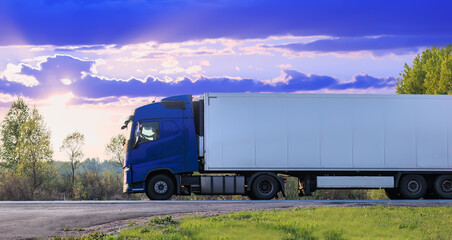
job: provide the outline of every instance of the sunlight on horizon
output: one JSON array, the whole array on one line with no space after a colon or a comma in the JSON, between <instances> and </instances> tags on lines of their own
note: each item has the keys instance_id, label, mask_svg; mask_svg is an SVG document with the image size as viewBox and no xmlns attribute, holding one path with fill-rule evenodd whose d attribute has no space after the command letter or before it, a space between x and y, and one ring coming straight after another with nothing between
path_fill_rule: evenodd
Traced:
<instances>
[{"instance_id":1,"label":"sunlight on horizon","mask_svg":"<svg viewBox=\"0 0 452 240\"><path fill-rule=\"evenodd\" d=\"M98 157L101 161L106 159L104 151L105 145L112 136L121 133L120 126L127 112L121 108L113 108L85 105L70 105L69 103L74 97L72 91L64 94L54 95L40 102L38 109L43 116L47 125L51 131L52 135L52 140L54 152L54 159L58 161L68 161L67 157L59 149L64 138L72 132L77 131L85 135L85 144L83 148L84 154L84 159Z\"/></svg>"}]
</instances>

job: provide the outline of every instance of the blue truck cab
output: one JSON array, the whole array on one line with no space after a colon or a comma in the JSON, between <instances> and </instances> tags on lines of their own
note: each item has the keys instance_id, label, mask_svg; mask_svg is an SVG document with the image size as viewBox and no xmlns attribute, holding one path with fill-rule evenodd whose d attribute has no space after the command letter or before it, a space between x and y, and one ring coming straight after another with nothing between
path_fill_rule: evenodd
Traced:
<instances>
[{"instance_id":1,"label":"blue truck cab","mask_svg":"<svg viewBox=\"0 0 452 240\"><path fill-rule=\"evenodd\" d=\"M123 193L133 193L146 192L146 186L150 177L159 174L171 178L173 184L176 185L175 175L191 173L198 171L198 162L197 143L195 129L193 108L191 95L185 95L166 98L159 102L152 103L138 108L134 110L132 115L125 122L123 127L128 129L125 146L124 181ZM157 187L161 190L172 188L176 186L170 186L164 181L157 181Z\"/></svg>"},{"instance_id":2,"label":"blue truck cab","mask_svg":"<svg viewBox=\"0 0 452 240\"><path fill-rule=\"evenodd\" d=\"M192 194L211 195L247 195L256 199L270 199L275 197L280 190L284 194L284 180L274 172L250 171L239 170L235 171L219 172L205 171L205 161L204 154L207 150L203 148L204 126L204 99L193 101L191 94L164 98L159 102L155 102L135 109L125 122L121 129L127 129L126 140L124 146L125 159L123 168L124 176L123 193L145 193L152 200L165 200L170 198L174 195L188 195Z\"/></svg>"}]
</instances>

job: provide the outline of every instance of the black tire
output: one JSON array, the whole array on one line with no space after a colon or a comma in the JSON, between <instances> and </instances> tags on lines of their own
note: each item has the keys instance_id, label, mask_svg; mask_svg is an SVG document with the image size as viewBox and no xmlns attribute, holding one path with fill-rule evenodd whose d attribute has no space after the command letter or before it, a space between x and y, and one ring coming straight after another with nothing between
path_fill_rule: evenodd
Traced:
<instances>
[{"instance_id":1,"label":"black tire","mask_svg":"<svg viewBox=\"0 0 452 240\"><path fill-rule=\"evenodd\" d=\"M423 197L427 192L427 185L426 181L424 177L420 175L406 175L401 178L399 185L400 193L402 199L419 199Z\"/></svg>"},{"instance_id":2,"label":"black tire","mask_svg":"<svg viewBox=\"0 0 452 240\"><path fill-rule=\"evenodd\" d=\"M448 199L452 199L452 175L440 175L435 179L434 186L433 191L434 189L435 194L441 198Z\"/></svg>"},{"instance_id":3,"label":"black tire","mask_svg":"<svg viewBox=\"0 0 452 240\"><path fill-rule=\"evenodd\" d=\"M146 194L150 200L166 200L170 198L171 198L174 193L175 189L175 185L173 181L169 176L165 175L161 174L163 175L157 175L151 178L148 182L146 186Z\"/></svg>"},{"instance_id":4,"label":"black tire","mask_svg":"<svg viewBox=\"0 0 452 240\"><path fill-rule=\"evenodd\" d=\"M392 200L401 199L400 191L398 189L394 188L386 188L385 191L386 196L390 199Z\"/></svg>"},{"instance_id":5,"label":"black tire","mask_svg":"<svg viewBox=\"0 0 452 240\"><path fill-rule=\"evenodd\" d=\"M260 175L255 179L253 180L251 190L252 195L252 199L263 200L269 200L277 196L277 194L279 191L279 185L275 177L268 175Z\"/></svg>"}]
</instances>

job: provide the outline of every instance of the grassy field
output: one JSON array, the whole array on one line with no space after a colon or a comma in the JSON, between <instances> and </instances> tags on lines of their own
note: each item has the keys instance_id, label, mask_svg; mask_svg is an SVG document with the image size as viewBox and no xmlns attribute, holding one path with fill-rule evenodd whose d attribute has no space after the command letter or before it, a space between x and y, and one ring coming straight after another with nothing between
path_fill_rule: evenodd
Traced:
<instances>
[{"instance_id":1,"label":"grassy field","mask_svg":"<svg viewBox=\"0 0 452 240\"><path fill-rule=\"evenodd\" d=\"M141 227L134 227L121 231L119 235L109 236L98 233L91 235L91 239L249 239L253 240L262 239L389 239L452 239L452 207L367 207L345 208L317 207L319 208L299 208L287 210L255 211L234 213L210 217L187 217L178 222L173 221L171 217L150 219L149 225ZM83 239L90 239L88 235Z\"/></svg>"}]
</instances>

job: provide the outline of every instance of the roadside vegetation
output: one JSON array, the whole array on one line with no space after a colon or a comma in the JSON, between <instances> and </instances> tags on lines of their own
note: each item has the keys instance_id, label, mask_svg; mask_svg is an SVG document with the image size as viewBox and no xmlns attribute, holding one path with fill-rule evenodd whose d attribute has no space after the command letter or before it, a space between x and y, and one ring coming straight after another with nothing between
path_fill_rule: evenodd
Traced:
<instances>
[{"instance_id":1,"label":"roadside vegetation","mask_svg":"<svg viewBox=\"0 0 452 240\"><path fill-rule=\"evenodd\" d=\"M122 195L122 165L123 161L122 144L123 135L113 136L110 143L105 146L105 150L110 159L101 162L99 159L87 158L83 161L84 155L82 150L84 143L84 135L77 131L68 134L61 144L60 150L68 158L57 161L53 158L53 149L51 145L51 131L37 109L28 105L23 98L18 98L12 105L0 125L0 200L97 200L120 199L141 199L145 195Z\"/></svg>"},{"instance_id":2,"label":"roadside vegetation","mask_svg":"<svg viewBox=\"0 0 452 240\"><path fill-rule=\"evenodd\" d=\"M151 218L146 226L132 227L121 231L117 234L108 234L97 232L85 236L73 238L54 238L58 239L253 239L337 239L452 239L452 207L446 207L359 207L349 208L321 207L311 208L298 208L287 210L253 211L239 212L207 217L186 217L179 221L174 221L171 216Z\"/></svg>"},{"instance_id":3,"label":"roadside vegetation","mask_svg":"<svg viewBox=\"0 0 452 240\"><path fill-rule=\"evenodd\" d=\"M403 70L400 75L401 77L397 83L396 89L396 93L401 94L428 94L441 95L452 94L452 43L445 47L438 47L434 46L430 48L426 48L421 55L417 55L413 61L412 65L405 64Z\"/></svg>"}]
</instances>

